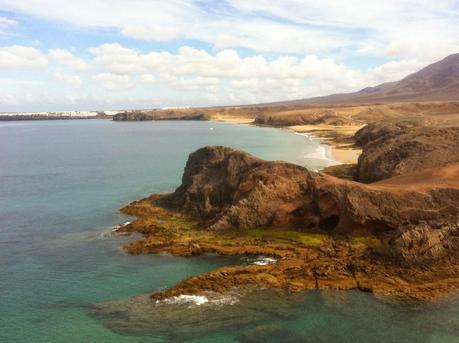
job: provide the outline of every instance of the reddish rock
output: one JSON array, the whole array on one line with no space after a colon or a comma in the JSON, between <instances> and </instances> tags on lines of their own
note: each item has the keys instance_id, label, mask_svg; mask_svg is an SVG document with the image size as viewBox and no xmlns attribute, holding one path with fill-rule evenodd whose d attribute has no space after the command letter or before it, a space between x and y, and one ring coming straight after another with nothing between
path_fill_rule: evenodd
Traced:
<instances>
[{"instance_id":1,"label":"reddish rock","mask_svg":"<svg viewBox=\"0 0 459 343\"><path fill-rule=\"evenodd\" d=\"M404 179L368 185L339 179L327 175L311 172L304 168L283 162L269 162L261 160L241 151L223 147L205 147L191 154L186 166L182 185L173 193L159 201L163 205L203 219L204 225L213 230L223 230L231 228L276 227L290 227L307 231L318 231L336 234L356 235L371 234L384 238L386 254L412 263L416 260L422 261L441 258L455 252L459 246L455 238L458 233L459 197L459 163L444 169L444 174L436 184L419 184L418 179L430 179L424 174L420 176L415 173ZM437 244L435 249L430 248L435 239L441 229L442 245ZM417 250L407 252L410 238L416 241ZM421 226L423 230L422 238L432 235L432 240L418 238ZM404 187L400 187L400 182L404 182Z\"/></svg>"}]
</instances>

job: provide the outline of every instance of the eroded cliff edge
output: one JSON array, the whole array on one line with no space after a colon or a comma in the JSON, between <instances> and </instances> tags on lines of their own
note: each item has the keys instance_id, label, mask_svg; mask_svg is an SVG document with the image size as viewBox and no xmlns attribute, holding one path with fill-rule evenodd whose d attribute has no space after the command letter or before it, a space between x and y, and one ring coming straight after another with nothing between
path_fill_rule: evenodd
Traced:
<instances>
[{"instance_id":1,"label":"eroded cliff edge","mask_svg":"<svg viewBox=\"0 0 459 343\"><path fill-rule=\"evenodd\" d=\"M459 287L459 164L455 160L455 152L450 150L447 160L435 169L428 164L404 169L379 182L368 184L339 179L325 174L311 172L304 168L283 162L266 162L242 151L224 147L213 146L200 149L190 155L185 168L181 185L172 194L156 195L131 204L122 210L139 218L122 230L142 233L146 237L125 247L129 253L154 253L165 252L185 256L204 253L216 253L228 255L260 255L275 257L278 261L272 264L228 267L190 278L165 291L153 294L152 298L159 299L182 294L199 294L203 292L223 292L237 288L255 286L280 288L292 291L320 288L350 289L355 288L380 294L390 294L420 298L431 298L451 293ZM382 148L391 139L380 142Z\"/></svg>"}]
</instances>

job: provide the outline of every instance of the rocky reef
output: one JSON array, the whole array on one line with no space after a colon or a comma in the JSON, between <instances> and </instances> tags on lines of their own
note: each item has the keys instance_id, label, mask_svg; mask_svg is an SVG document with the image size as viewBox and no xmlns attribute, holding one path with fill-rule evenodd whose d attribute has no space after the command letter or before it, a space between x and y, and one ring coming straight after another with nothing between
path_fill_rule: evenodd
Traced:
<instances>
[{"instance_id":1,"label":"rocky reef","mask_svg":"<svg viewBox=\"0 0 459 343\"><path fill-rule=\"evenodd\" d=\"M201 148L190 155L183 174L182 183L172 194L156 195L127 206L122 211L139 218L122 230L142 233L146 237L125 247L129 253L151 253L166 252L183 256L205 253L217 253L227 255L261 255L276 258L276 264L229 267L188 279L168 290L152 295L156 300L183 294L199 294L204 291L223 292L237 287L258 286L279 288L291 291L320 288L350 289L356 288L382 294L392 294L421 298L430 298L450 293L459 286L457 257L459 249L459 163L447 163L442 167L419 170L372 184L364 184L309 171L299 166L281 162L263 161L243 151L217 146Z\"/></svg>"}]
</instances>

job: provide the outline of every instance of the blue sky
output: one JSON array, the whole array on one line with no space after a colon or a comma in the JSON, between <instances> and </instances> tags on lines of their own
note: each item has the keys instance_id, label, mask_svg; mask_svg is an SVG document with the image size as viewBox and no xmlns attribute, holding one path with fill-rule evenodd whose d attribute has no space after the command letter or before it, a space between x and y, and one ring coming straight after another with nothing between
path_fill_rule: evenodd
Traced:
<instances>
[{"instance_id":1,"label":"blue sky","mask_svg":"<svg viewBox=\"0 0 459 343\"><path fill-rule=\"evenodd\" d=\"M229 0L225 1L185 0L151 1L91 0L68 1L56 0L0 0L0 112L19 111L85 110L241 104L301 98L357 90L364 87L398 79L432 62L459 51L459 5L457 1L397 0L376 1L300 0Z\"/></svg>"}]
</instances>

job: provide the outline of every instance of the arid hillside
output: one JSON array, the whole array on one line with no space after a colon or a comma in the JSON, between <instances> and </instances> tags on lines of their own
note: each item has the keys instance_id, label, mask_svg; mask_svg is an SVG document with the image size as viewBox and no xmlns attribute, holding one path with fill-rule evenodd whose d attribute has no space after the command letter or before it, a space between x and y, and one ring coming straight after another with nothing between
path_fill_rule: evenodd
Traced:
<instances>
[{"instance_id":1,"label":"arid hillside","mask_svg":"<svg viewBox=\"0 0 459 343\"><path fill-rule=\"evenodd\" d=\"M340 94L336 94L320 97L275 103L272 105L276 105L339 104L361 104L403 102L432 101L450 101L459 100L459 53L447 56L442 60L432 64L415 73L411 74L399 81L385 83L372 87L368 87L354 93Z\"/></svg>"},{"instance_id":2,"label":"arid hillside","mask_svg":"<svg viewBox=\"0 0 459 343\"><path fill-rule=\"evenodd\" d=\"M397 118L435 116L446 120L459 114L459 101L457 102L435 102L401 103L362 105L337 105L315 106L311 105L301 106L252 106L173 109L162 110L158 109L129 111L117 113L112 120L119 121L169 120L225 120L241 122L253 122L260 125L278 126L307 125L318 125L322 124L338 126L355 124L360 125L377 121Z\"/></svg>"}]
</instances>

